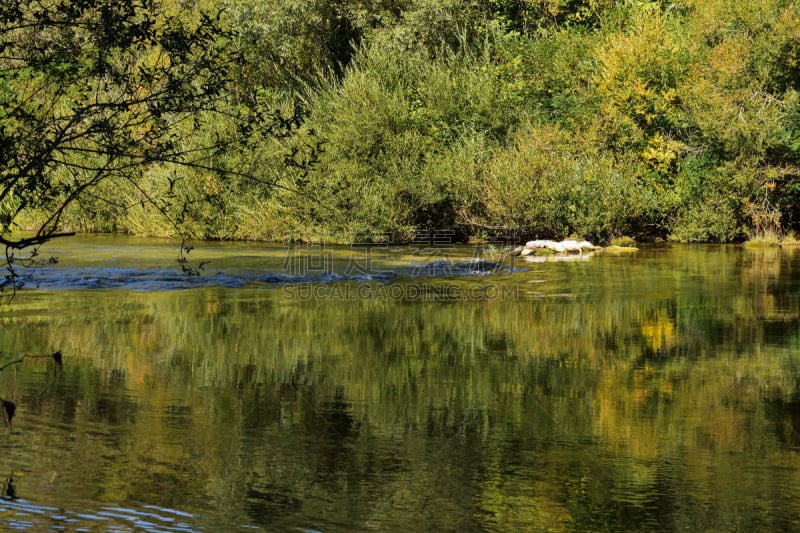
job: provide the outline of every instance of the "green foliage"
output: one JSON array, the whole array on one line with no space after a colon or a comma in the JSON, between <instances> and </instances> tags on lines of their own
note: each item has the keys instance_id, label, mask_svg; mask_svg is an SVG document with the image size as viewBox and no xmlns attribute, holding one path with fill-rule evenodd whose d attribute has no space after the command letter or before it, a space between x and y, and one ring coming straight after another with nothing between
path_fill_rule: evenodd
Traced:
<instances>
[{"instance_id":1,"label":"green foliage","mask_svg":"<svg viewBox=\"0 0 800 533\"><path fill-rule=\"evenodd\" d=\"M536 39L527 38L515 33L508 33L498 37L493 45L492 53L495 57L493 69L499 85L499 95L504 105L512 109L524 110L542 121L573 125L588 111L582 99L583 92L580 88L580 82L586 83L591 75L591 66L588 60L588 52L593 39L591 35L577 31L562 30L549 32Z\"/></svg>"},{"instance_id":2,"label":"green foliage","mask_svg":"<svg viewBox=\"0 0 800 533\"><path fill-rule=\"evenodd\" d=\"M205 39L201 11L165 0L158 18L140 12L151 0L111 9L109 25L84 26L95 12L67 0L52 0L51 12L78 20L93 38L81 42L63 28L48 28L41 38L16 39L24 61L0 73L0 157L23 169L21 138L44 140L66 122L44 123L28 120L38 110L69 120L62 110L108 81L123 95L145 94L159 83L158 49L184 60L228 56L233 85L201 80L223 71L176 71L169 86L183 96L207 87L206 99L174 109L181 97L166 99L141 121L130 107L120 116L89 116L86 131L104 147L120 146L148 165L120 159L113 168L136 169L134 182L99 185L75 175L103 167L104 160L91 150L76 158L55 159L40 167L49 177L33 185L17 180L0 197L0 223L84 230L112 230L226 239L341 240L388 234L406 240L425 227L448 228L463 238L485 226L512 226L530 235L581 235L604 241L622 234L693 241L730 241L758 229L767 219L776 233L800 229L800 65L800 9L793 3L718 0L675 2L583 0L508 0L431 2L420 0L294 0L288 1L204 0L201 7L214 11L224 6L221 23L231 30L201 51L190 39ZM53 204L30 205L33 198L55 202L90 182L94 193L79 192L55 218ZM20 3L25 17L44 17L37 3ZM193 163L178 170L169 165L176 160ZM10 6L3 16L17 16Z\"/></svg>"},{"instance_id":3,"label":"green foliage","mask_svg":"<svg viewBox=\"0 0 800 533\"><path fill-rule=\"evenodd\" d=\"M270 0L227 0L226 15L238 30L237 47L242 51L245 61L241 70L243 90L267 88L290 92L316 79L320 73L332 72L341 77L364 33L375 27L391 23L401 2L372 0L335 2L324 0Z\"/></svg>"},{"instance_id":4,"label":"green foliage","mask_svg":"<svg viewBox=\"0 0 800 533\"><path fill-rule=\"evenodd\" d=\"M560 128L544 127L521 131L513 148L498 153L490 163L483 189L487 207L487 220L496 226L509 219L514 226L534 236L548 236L563 237L573 234L605 240L613 236L642 230L657 211L657 199L651 192L649 184L637 176L641 169L636 160L619 161L602 152L586 151L586 140L574 138L569 131Z\"/></svg>"},{"instance_id":5,"label":"green foliage","mask_svg":"<svg viewBox=\"0 0 800 533\"><path fill-rule=\"evenodd\" d=\"M491 0L493 18L501 23L504 28L526 34L530 34L555 27L584 27L593 28L599 25L606 11L614 7L615 2L608 0L546 0L542 1L524 0Z\"/></svg>"},{"instance_id":6,"label":"green foliage","mask_svg":"<svg viewBox=\"0 0 800 533\"><path fill-rule=\"evenodd\" d=\"M747 201L755 192L747 189L753 184L751 169L744 170L730 163L715 168L687 165L677 178L675 188L683 197L674 222L670 239L682 242L728 242L742 238L745 224L744 208Z\"/></svg>"},{"instance_id":7,"label":"green foliage","mask_svg":"<svg viewBox=\"0 0 800 533\"><path fill-rule=\"evenodd\" d=\"M312 131L325 142L318 167L300 181L287 174L285 183L309 192L306 196L287 193L280 196L309 225L339 235L354 235L391 233L402 239L410 238L416 228L430 227L455 229L462 220L463 206L470 203L467 169L478 171L473 161L484 156L468 153L465 148L497 143L505 137L509 125L502 106L498 104L493 76L488 68L473 68L476 59L467 51L434 61L429 60L425 52L409 53L390 48L363 50L341 83L314 95L309 117L302 133L294 142L309 142L302 139Z\"/></svg>"},{"instance_id":8,"label":"green foliage","mask_svg":"<svg viewBox=\"0 0 800 533\"><path fill-rule=\"evenodd\" d=\"M57 0L31 2L20 0L0 11L0 41L2 45L0 84L0 203L4 227L14 228L19 220L36 216L35 236L18 237L3 231L0 241L7 249L5 265L11 268L14 260L7 251L34 247L59 234L70 211L83 203L96 219L109 219L103 203L124 211L116 187L131 188L155 201L139 182L144 170L152 164L204 167L207 155L226 149L229 142L219 131L212 145L189 145L183 140L223 98L229 81L224 71L238 60L230 46L230 33L217 18L197 11L190 18L181 13L159 14L154 1L144 0L122 4L103 0L84 2Z\"/></svg>"}]
</instances>

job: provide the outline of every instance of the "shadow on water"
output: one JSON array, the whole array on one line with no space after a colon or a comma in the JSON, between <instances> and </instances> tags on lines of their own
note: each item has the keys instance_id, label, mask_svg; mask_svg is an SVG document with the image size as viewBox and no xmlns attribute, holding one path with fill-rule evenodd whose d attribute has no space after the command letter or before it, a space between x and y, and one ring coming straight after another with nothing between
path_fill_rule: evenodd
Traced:
<instances>
[{"instance_id":1,"label":"shadow on water","mask_svg":"<svg viewBox=\"0 0 800 533\"><path fill-rule=\"evenodd\" d=\"M775 394L768 394L763 400L765 413L770 426L771 431L776 439L784 446L800 451L800 392L795 390L787 400Z\"/></svg>"}]
</instances>

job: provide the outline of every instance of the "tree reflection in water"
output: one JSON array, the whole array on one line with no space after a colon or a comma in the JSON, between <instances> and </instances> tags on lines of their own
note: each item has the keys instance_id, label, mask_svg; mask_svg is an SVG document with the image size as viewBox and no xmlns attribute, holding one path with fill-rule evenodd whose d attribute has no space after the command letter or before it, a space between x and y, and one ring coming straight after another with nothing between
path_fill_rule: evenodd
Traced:
<instances>
[{"instance_id":1,"label":"tree reflection in water","mask_svg":"<svg viewBox=\"0 0 800 533\"><path fill-rule=\"evenodd\" d=\"M191 514L197 525L229 524L336 531L378 529L494 531L498 530L769 529L788 527L800 520L798 451L798 356L800 344L800 255L794 253L688 246L641 250L636 257L593 256L589 261L547 263L497 278L425 279L425 285L454 284L467 288L489 283L513 285L516 299L394 301L389 299L288 299L282 290L205 288L147 293L116 291L24 293L12 309L3 309L0 351L20 346L34 354L44 345L61 347L71 360L54 382L51 369L37 363L24 372L0 374L0 389L21 406L3 468L26 475L12 475L24 497L75 510L97 509L107 502L159 506Z\"/></svg>"}]
</instances>

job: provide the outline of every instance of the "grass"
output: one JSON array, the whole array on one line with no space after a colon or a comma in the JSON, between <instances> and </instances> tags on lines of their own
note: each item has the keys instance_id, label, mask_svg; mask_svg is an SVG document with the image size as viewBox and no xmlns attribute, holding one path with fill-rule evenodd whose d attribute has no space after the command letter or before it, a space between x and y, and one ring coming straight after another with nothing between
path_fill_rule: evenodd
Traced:
<instances>
[{"instance_id":1,"label":"grass","mask_svg":"<svg viewBox=\"0 0 800 533\"><path fill-rule=\"evenodd\" d=\"M610 245L602 250L605 253L615 255L619 255L633 253L638 252L639 248L631 246Z\"/></svg>"},{"instance_id":2,"label":"grass","mask_svg":"<svg viewBox=\"0 0 800 533\"><path fill-rule=\"evenodd\" d=\"M781 242L781 246L788 246L795 247L800 246L800 241L794 233L793 231L789 230L784 236Z\"/></svg>"},{"instance_id":3,"label":"grass","mask_svg":"<svg viewBox=\"0 0 800 533\"><path fill-rule=\"evenodd\" d=\"M760 247L782 246L782 241L781 237L778 233L771 230L763 230L755 233L750 233L748 240L745 242L745 246ZM794 241L794 237L792 233L792 238Z\"/></svg>"},{"instance_id":4,"label":"grass","mask_svg":"<svg viewBox=\"0 0 800 533\"><path fill-rule=\"evenodd\" d=\"M619 247L626 248L635 248L636 243L634 239L630 237L626 236L621 236L623 237L614 238L610 240L609 246Z\"/></svg>"}]
</instances>

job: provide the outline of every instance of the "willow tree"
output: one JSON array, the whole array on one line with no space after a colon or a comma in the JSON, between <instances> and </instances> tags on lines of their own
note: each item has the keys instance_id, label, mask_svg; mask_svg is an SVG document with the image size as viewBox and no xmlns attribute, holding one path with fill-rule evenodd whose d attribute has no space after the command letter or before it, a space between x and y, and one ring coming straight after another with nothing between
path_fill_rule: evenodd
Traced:
<instances>
[{"instance_id":1,"label":"willow tree","mask_svg":"<svg viewBox=\"0 0 800 533\"><path fill-rule=\"evenodd\" d=\"M4 246L7 274L0 287L17 286L21 280L13 267L36 261L38 246L54 238L70 234L60 225L67 210L84 200L114 202L116 187L139 190L141 202L151 202L163 211L170 198L152 198L140 184L144 171L152 165L175 165L229 173L211 163L219 154L246 141L260 125L273 132L276 117L242 105L231 105L229 88L241 62L230 43L233 36L217 13L205 13L195 8L151 0L4 0L0 5L0 245ZM208 120L217 120L221 113L227 126L203 142L186 142L186 137ZM31 213L37 213L34 231L18 232L19 221Z\"/></svg>"}]
</instances>

